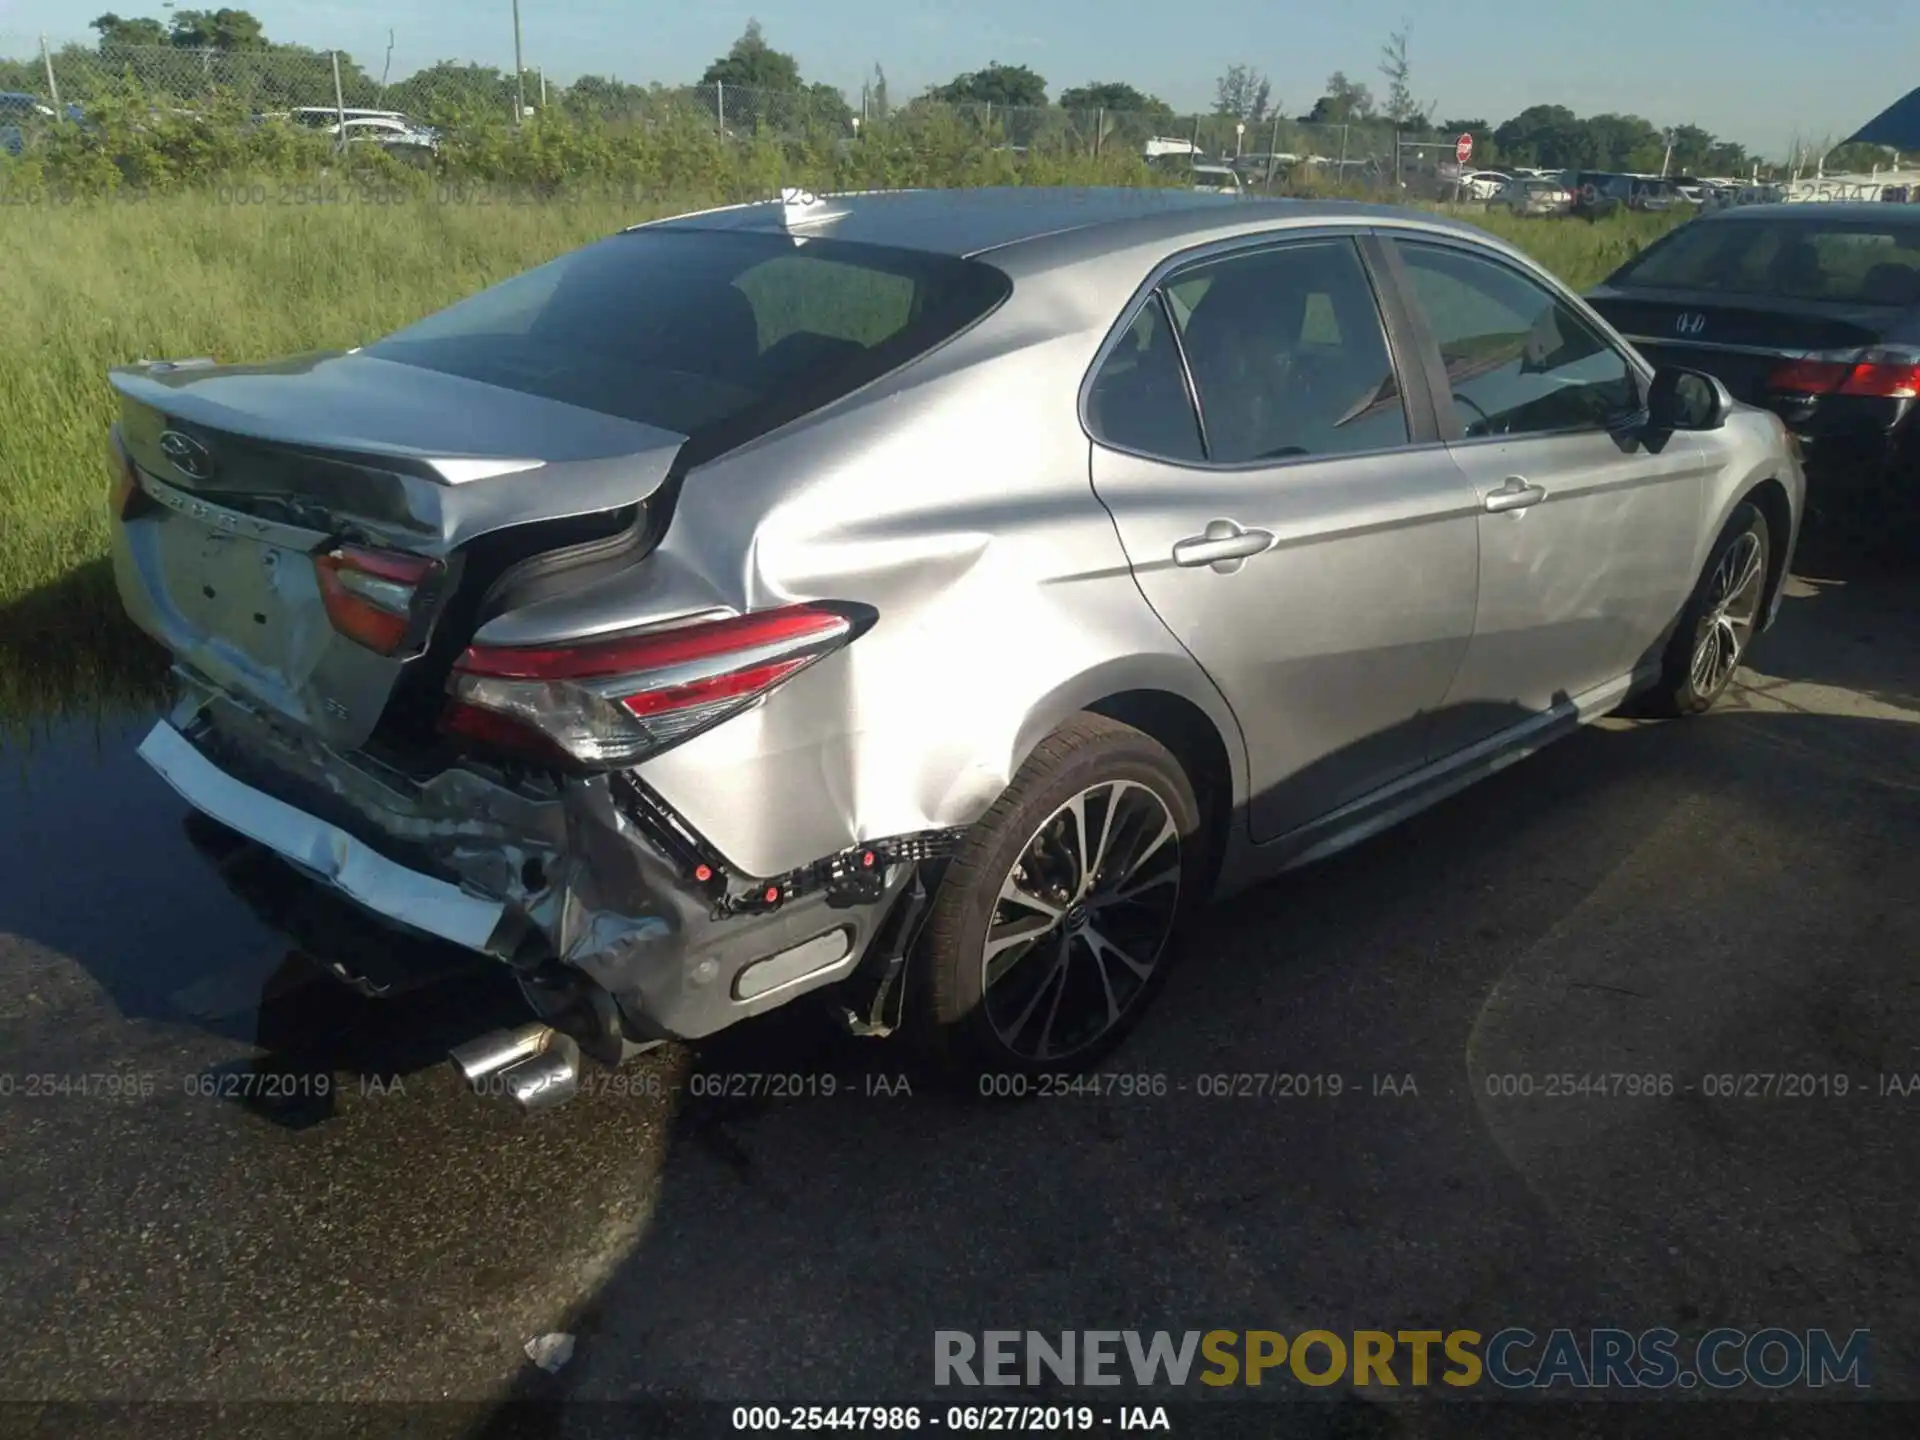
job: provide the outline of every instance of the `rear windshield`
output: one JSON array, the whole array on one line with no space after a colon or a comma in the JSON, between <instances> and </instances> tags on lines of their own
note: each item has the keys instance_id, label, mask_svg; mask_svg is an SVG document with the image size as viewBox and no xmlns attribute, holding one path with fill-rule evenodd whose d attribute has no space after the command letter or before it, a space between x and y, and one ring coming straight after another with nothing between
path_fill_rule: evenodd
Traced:
<instances>
[{"instance_id":1,"label":"rear windshield","mask_svg":"<svg viewBox=\"0 0 1920 1440\"><path fill-rule=\"evenodd\" d=\"M934 346L992 310L1012 288L1003 272L982 263L924 252L767 232L643 229L614 236L506 281L364 348L369 355L513 389L692 436L774 415L774 419L824 405Z\"/></svg>"},{"instance_id":2,"label":"rear windshield","mask_svg":"<svg viewBox=\"0 0 1920 1440\"><path fill-rule=\"evenodd\" d=\"M1920 225L1870 221L1838 222L1795 218L1777 220L1718 220L1688 225L1661 241L1616 273L1610 283L1641 288L1689 290L1737 295L1771 295L1848 304L1905 306L1920 302Z\"/></svg>"}]
</instances>

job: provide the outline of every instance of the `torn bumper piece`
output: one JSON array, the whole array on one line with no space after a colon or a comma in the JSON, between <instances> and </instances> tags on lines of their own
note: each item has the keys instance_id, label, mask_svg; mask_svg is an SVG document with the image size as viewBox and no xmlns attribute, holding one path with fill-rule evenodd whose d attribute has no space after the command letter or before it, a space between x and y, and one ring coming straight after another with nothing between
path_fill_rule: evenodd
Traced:
<instances>
[{"instance_id":1,"label":"torn bumper piece","mask_svg":"<svg viewBox=\"0 0 1920 1440\"><path fill-rule=\"evenodd\" d=\"M422 779L288 732L225 696L187 701L148 735L138 752L190 805L391 925L451 942L514 966L536 1011L558 975L587 980L616 1004L621 1026L633 1040L697 1039L855 972L913 873L920 842L872 848L877 861L859 886L821 882L845 867L840 857L773 880L737 880L684 852L624 776L513 778L458 766Z\"/></svg>"},{"instance_id":2,"label":"torn bumper piece","mask_svg":"<svg viewBox=\"0 0 1920 1440\"><path fill-rule=\"evenodd\" d=\"M466 894L458 887L400 866L341 830L232 778L213 764L178 731L163 721L144 740L137 753L196 809L271 850L311 876L334 886L354 901L400 924L475 950L486 952L505 913L505 905Z\"/></svg>"}]
</instances>

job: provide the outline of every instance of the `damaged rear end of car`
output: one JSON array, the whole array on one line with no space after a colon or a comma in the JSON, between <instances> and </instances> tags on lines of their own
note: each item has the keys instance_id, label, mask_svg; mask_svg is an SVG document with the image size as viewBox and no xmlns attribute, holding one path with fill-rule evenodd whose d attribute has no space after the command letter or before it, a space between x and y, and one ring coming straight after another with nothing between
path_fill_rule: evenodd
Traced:
<instances>
[{"instance_id":1,"label":"damaged rear end of car","mask_svg":"<svg viewBox=\"0 0 1920 1440\"><path fill-rule=\"evenodd\" d=\"M695 1038L854 971L896 972L925 893L918 870L956 837L930 832L849 847L775 875L748 874L678 815L644 780L647 762L762 702L791 679L855 644L878 618L872 607L836 595L757 597L750 554L717 556L712 575L649 572L683 486L702 464L846 397L962 330L1005 298L1005 277L973 262L859 245L816 245L796 274L797 245L783 233L659 232L643 226L531 271L366 348L254 366L147 362L111 372L121 409L110 439L114 574L129 616L173 654L177 702L140 747L143 756L192 806L389 922L510 964L538 1020L523 1033L487 1037L457 1060L472 1080L500 1074L529 1109L568 1095L582 1054L611 1065L665 1036ZM862 320L862 271L891 312Z\"/></svg>"}]
</instances>

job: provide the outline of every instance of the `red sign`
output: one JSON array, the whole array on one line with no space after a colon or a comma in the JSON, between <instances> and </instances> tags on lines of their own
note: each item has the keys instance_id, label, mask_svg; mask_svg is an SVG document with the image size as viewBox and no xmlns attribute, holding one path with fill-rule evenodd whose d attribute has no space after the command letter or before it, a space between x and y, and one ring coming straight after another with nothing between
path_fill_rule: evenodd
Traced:
<instances>
[{"instance_id":1,"label":"red sign","mask_svg":"<svg viewBox=\"0 0 1920 1440\"><path fill-rule=\"evenodd\" d=\"M1457 161L1464 165L1469 161L1473 148L1473 136L1469 133L1462 133L1457 140L1455 150Z\"/></svg>"}]
</instances>

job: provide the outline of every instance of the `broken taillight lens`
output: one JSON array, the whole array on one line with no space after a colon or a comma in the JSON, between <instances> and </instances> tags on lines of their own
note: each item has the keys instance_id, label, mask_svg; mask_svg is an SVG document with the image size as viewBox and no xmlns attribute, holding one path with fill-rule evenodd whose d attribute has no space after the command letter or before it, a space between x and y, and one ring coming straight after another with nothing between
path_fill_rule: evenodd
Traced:
<instances>
[{"instance_id":1,"label":"broken taillight lens","mask_svg":"<svg viewBox=\"0 0 1920 1440\"><path fill-rule=\"evenodd\" d=\"M1920 397L1920 352L1896 346L1861 350L1815 351L1783 361L1769 375L1766 388L1777 393L1818 396L1835 394L1900 399Z\"/></svg>"},{"instance_id":2,"label":"broken taillight lens","mask_svg":"<svg viewBox=\"0 0 1920 1440\"><path fill-rule=\"evenodd\" d=\"M864 627L854 607L809 603L568 646L516 647L474 645L455 664L449 687L453 700L441 722L444 732L489 748L513 750L605 768L626 767L744 710L796 673L848 643Z\"/></svg>"},{"instance_id":3,"label":"broken taillight lens","mask_svg":"<svg viewBox=\"0 0 1920 1440\"><path fill-rule=\"evenodd\" d=\"M415 603L423 585L440 566L437 561L403 553L342 546L314 557L314 565L325 610L335 631L381 656L393 656L401 650L414 628Z\"/></svg>"}]
</instances>

